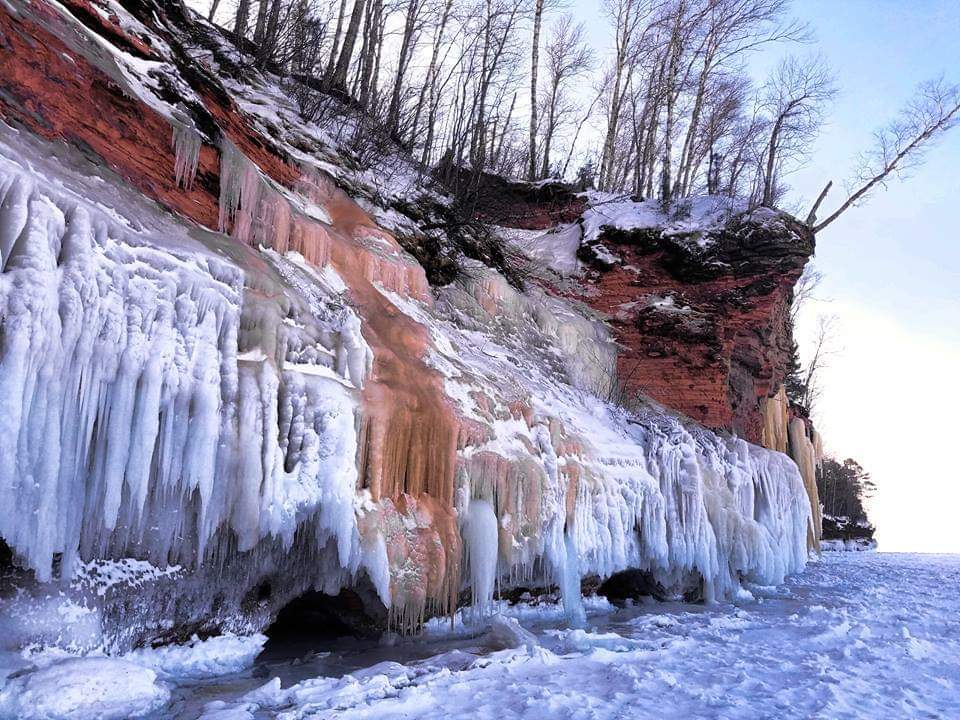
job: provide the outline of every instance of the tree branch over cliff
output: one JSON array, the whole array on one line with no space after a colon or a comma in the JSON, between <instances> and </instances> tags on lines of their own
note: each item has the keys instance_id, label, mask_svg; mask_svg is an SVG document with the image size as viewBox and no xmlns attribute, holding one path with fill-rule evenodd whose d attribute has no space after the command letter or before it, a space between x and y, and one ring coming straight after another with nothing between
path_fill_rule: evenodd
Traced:
<instances>
[{"instance_id":1,"label":"tree branch over cliff","mask_svg":"<svg viewBox=\"0 0 960 720\"><path fill-rule=\"evenodd\" d=\"M816 213L832 183L827 184L811 211L807 221L815 232L822 230L847 210L864 202L877 187L886 187L886 183L893 173L902 179L910 169L919 165L924 151L931 143L960 122L960 86L946 83L943 79L921 83L915 96L891 123L875 133L874 147L861 155L856 175L849 184L848 196L841 206L821 222L816 223Z\"/></svg>"}]
</instances>

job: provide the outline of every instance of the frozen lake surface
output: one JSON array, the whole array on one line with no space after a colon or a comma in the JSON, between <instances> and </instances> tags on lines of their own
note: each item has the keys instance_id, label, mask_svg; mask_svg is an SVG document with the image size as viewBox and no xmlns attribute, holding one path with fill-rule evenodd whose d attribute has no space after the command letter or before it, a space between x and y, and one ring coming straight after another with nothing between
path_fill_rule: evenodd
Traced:
<instances>
[{"instance_id":1,"label":"frozen lake surface","mask_svg":"<svg viewBox=\"0 0 960 720\"><path fill-rule=\"evenodd\" d=\"M29 691L32 707L43 707L43 692L50 692L65 703L65 681L77 698L88 687L99 693L70 717L126 717L150 707L147 717L231 720L245 718L469 718L473 720L521 718L960 718L960 625L957 621L960 556L857 553L829 553L778 589L754 587L735 604L699 605L654 602L616 611L603 601L589 602L585 629L567 629L558 606L517 606L506 609L495 630L434 622L422 638L389 643L331 642L316 649L299 644L271 645L246 669L209 678L211 672L248 661L263 639L214 646L211 641L158 660L149 652L99 664L97 659L58 661L41 671L8 679L0 694L0 712L31 710L20 703ZM109 709L96 704L104 698L102 674L128 672L132 698L126 711L120 696ZM136 675L137 668L154 668L156 679Z\"/></svg>"}]
</instances>

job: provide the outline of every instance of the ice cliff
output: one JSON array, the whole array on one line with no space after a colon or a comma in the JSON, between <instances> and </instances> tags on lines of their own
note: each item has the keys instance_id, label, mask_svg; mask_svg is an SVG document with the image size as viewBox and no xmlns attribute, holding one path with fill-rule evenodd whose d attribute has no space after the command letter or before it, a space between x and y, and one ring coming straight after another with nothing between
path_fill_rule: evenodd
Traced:
<instances>
[{"instance_id":1,"label":"ice cliff","mask_svg":"<svg viewBox=\"0 0 960 720\"><path fill-rule=\"evenodd\" d=\"M40 642L117 649L204 633L263 629L284 605L311 588L332 596L349 591L404 630L466 601L482 616L499 586L558 584L571 620L579 618L580 577L641 568L669 593L692 592L708 600L734 594L743 579L774 585L804 566L813 517L801 470L779 447L765 450L714 422L712 431L652 400L625 408L612 401L623 355L608 321L579 297L536 281L519 290L482 262L462 258L455 282L431 288L420 265L398 245L394 232L417 224L386 206L416 186L415 174L384 188L368 168L353 168L322 129L303 123L273 78L258 76L250 86L215 79L234 53L214 30L169 4L14 1L0 9L4 49L0 101L0 536L10 556L2 569L4 633L9 644ZM654 369L637 376L644 382L663 382ZM764 218L746 218L743 228L764 227Z\"/></svg>"}]
</instances>

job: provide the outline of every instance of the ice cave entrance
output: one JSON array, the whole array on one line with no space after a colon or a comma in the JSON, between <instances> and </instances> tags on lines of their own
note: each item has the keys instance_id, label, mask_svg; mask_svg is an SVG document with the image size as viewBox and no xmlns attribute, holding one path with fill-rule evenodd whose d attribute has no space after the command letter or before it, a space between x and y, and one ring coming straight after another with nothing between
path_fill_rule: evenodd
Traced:
<instances>
[{"instance_id":1,"label":"ice cave entrance","mask_svg":"<svg viewBox=\"0 0 960 720\"><path fill-rule=\"evenodd\" d=\"M369 597L361 590L344 589L334 596L311 589L295 598L280 610L275 620L265 631L268 639L263 652L266 657L285 656L299 656L336 645L343 640L370 640L378 638L386 625L387 611L375 596ZM270 592L265 584L259 592Z\"/></svg>"}]
</instances>

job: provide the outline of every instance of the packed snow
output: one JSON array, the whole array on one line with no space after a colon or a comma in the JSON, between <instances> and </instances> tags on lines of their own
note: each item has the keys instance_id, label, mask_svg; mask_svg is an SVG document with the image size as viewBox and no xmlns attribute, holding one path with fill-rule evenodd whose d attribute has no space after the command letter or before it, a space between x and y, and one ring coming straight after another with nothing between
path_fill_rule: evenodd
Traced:
<instances>
[{"instance_id":1,"label":"packed snow","mask_svg":"<svg viewBox=\"0 0 960 720\"><path fill-rule=\"evenodd\" d=\"M407 718L439 716L454 718L694 718L699 719L957 717L960 710L960 638L955 625L960 556L830 553L779 588L752 586L734 602L702 605L647 601L620 609L590 597L585 628L569 628L558 605L509 605L499 601L486 626L436 623L422 638L382 644L345 641L317 647L305 656L251 659L263 639L252 638L244 652L227 652L241 664L221 666L225 676L209 677L197 672L225 648L214 639L171 650L140 651L121 658L63 657L37 662L24 657L0 690L0 718L39 717L263 718ZM227 645L245 646L241 639L225 639Z\"/></svg>"},{"instance_id":2,"label":"packed snow","mask_svg":"<svg viewBox=\"0 0 960 720\"><path fill-rule=\"evenodd\" d=\"M110 658L86 658L64 660L8 680L0 692L0 715L21 720L45 720L52 718L67 720L120 720L142 716L165 705L170 697L168 689L157 681L156 673L150 669L126 660Z\"/></svg>"},{"instance_id":3,"label":"packed snow","mask_svg":"<svg viewBox=\"0 0 960 720\"><path fill-rule=\"evenodd\" d=\"M514 625L509 617L494 621L491 635L506 635L509 648L488 653L489 636L479 637L480 647L465 647L416 663L383 663L343 676L308 679L286 688L274 681L235 702L209 706L209 711L243 708L242 718L264 710L266 717L303 718L322 717L386 719L436 716L507 719L552 717L589 718L807 718L956 717L960 710L960 640L955 625L957 584L960 580L960 556L830 555L779 589L757 586L736 603L703 606L655 603L590 615L585 630L532 624L533 638L503 630Z\"/></svg>"},{"instance_id":4,"label":"packed snow","mask_svg":"<svg viewBox=\"0 0 960 720\"><path fill-rule=\"evenodd\" d=\"M658 228L666 234L700 232L720 228L733 216L746 210L746 204L743 199L716 195L695 196L678 201L667 213L657 200L636 201L628 196L592 191L587 193L588 207L583 216L583 228L584 240L588 242L599 239L604 227L612 227L624 230Z\"/></svg>"}]
</instances>

